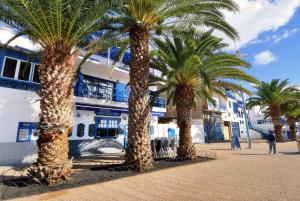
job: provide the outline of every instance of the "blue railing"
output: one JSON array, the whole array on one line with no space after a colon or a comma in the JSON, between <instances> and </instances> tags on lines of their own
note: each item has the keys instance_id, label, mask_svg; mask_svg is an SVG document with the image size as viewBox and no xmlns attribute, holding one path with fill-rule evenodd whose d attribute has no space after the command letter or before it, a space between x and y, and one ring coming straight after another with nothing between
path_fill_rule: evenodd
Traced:
<instances>
[{"instance_id":1,"label":"blue railing","mask_svg":"<svg viewBox=\"0 0 300 201\"><path fill-rule=\"evenodd\" d=\"M75 91L74 89L75 96L91 98L104 100L108 101L127 102L128 102L129 94L130 90L128 86L124 84L120 83L111 82L111 81L104 80L90 76L84 75L80 75L77 82L75 86ZM166 108L166 99L158 96L154 102L154 107L165 108ZM150 91L150 98L152 97Z\"/></svg>"}]
</instances>

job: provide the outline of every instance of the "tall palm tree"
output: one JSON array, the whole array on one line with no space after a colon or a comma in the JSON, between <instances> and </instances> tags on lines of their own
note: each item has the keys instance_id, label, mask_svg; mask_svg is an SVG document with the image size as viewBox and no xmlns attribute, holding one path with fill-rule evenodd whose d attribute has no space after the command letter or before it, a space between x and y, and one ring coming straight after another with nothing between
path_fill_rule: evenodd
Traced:
<instances>
[{"instance_id":1,"label":"tall palm tree","mask_svg":"<svg viewBox=\"0 0 300 201\"><path fill-rule=\"evenodd\" d=\"M281 106L281 111L284 116L285 116L291 132L291 140L294 141L296 140L297 136L296 134L297 132L296 122L298 118L300 115L300 107L299 103L286 103L282 105Z\"/></svg>"},{"instance_id":2,"label":"tall palm tree","mask_svg":"<svg viewBox=\"0 0 300 201\"><path fill-rule=\"evenodd\" d=\"M115 5L106 17L106 25L111 25L110 28L117 29L125 32L129 32L131 57L130 66L130 80L129 113L128 136L128 148L125 156L127 163L135 164L140 171L149 169L152 165L152 157L150 145L149 126L149 115L150 111L148 89L149 65L149 41L154 32L159 33L166 30L181 29L190 25L211 27L222 31L232 38L237 38L237 33L229 24L225 22L224 17L221 11L222 9L230 11L237 11L239 7L231 0L215 0L211 1L203 0L110 0Z\"/></svg>"},{"instance_id":3,"label":"tall palm tree","mask_svg":"<svg viewBox=\"0 0 300 201\"><path fill-rule=\"evenodd\" d=\"M299 101L298 90L294 87L288 87L289 82L288 79L281 81L278 79L273 79L270 83L266 82L261 82L261 84L255 87L257 91L255 92L256 97L252 97L248 99L247 106L249 109L255 106L259 106L263 109L265 109L265 113L272 118L272 121L275 129L276 141L279 142L283 141L282 132L282 128L281 117L282 115L280 107L282 104L289 103L295 101Z\"/></svg>"},{"instance_id":4,"label":"tall palm tree","mask_svg":"<svg viewBox=\"0 0 300 201\"><path fill-rule=\"evenodd\" d=\"M176 34L174 31L171 37L166 36L162 39L157 38L154 40L158 49L152 52L151 67L163 73L159 76L151 75L151 83L161 86L157 93L167 93L168 99L168 103L175 105L177 112L177 123L179 127L179 141L178 156L193 159L196 157L192 142L191 134L192 116L193 107L199 102L203 105L208 100L215 104L213 96L217 94L225 98L226 88L235 91L242 91L251 94L248 90L229 80L243 80L255 83L258 81L237 67L245 67L249 69L250 65L236 56L224 52L219 48L225 46L219 38L210 35L210 32L206 33L201 36L192 29L187 34Z\"/></svg>"},{"instance_id":5,"label":"tall palm tree","mask_svg":"<svg viewBox=\"0 0 300 201\"><path fill-rule=\"evenodd\" d=\"M38 70L41 83L39 92L40 100L40 119L39 128L40 134L37 142L38 146L38 158L36 164L30 167L30 172L34 180L49 184L63 181L68 179L71 174L72 161L68 159L68 133L72 129L73 121L73 115L72 111L73 101L73 84L76 70L75 63L75 59L79 52L79 46L90 54L108 48L113 40L110 36L103 34L103 40L93 39L92 34L99 30L101 27L99 19L105 12L110 5L104 1L84 0L62 0L52 1L34 0L30 1L18 0L0 0L0 21L4 22L19 31L8 43L20 36L25 35L29 36L35 43L39 44L41 53L40 58L41 63Z\"/></svg>"}]
</instances>

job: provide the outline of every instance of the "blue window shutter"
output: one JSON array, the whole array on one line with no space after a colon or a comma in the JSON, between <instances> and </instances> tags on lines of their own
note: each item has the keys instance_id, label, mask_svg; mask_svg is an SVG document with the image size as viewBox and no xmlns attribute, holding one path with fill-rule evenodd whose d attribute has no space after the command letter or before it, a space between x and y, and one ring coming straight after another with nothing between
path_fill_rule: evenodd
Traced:
<instances>
[{"instance_id":1,"label":"blue window shutter","mask_svg":"<svg viewBox=\"0 0 300 201\"><path fill-rule=\"evenodd\" d=\"M168 137L171 138L175 138L176 133L175 135L175 129L171 128L168 128Z\"/></svg>"},{"instance_id":2,"label":"blue window shutter","mask_svg":"<svg viewBox=\"0 0 300 201\"><path fill-rule=\"evenodd\" d=\"M127 102L128 101L129 93L129 87L124 84L120 83L116 83L115 86L115 101L123 102Z\"/></svg>"},{"instance_id":3,"label":"blue window shutter","mask_svg":"<svg viewBox=\"0 0 300 201\"><path fill-rule=\"evenodd\" d=\"M238 104L234 102L233 105L233 109L234 113L237 113L235 114L239 113L238 108Z\"/></svg>"}]
</instances>

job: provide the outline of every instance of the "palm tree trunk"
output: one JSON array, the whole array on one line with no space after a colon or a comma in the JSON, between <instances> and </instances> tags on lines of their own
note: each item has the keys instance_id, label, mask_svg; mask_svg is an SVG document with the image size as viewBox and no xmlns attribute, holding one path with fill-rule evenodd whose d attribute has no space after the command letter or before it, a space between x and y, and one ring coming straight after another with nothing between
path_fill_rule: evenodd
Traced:
<instances>
[{"instance_id":1,"label":"palm tree trunk","mask_svg":"<svg viewBox=\"0 0 300 201\"><path fill-rule=\"evenodd\" d=\"M130 89L129 102L128 137L128 148L125 155L126 163L133 164L137 167L139 171L143 171L147 170L152 167L153 160L152 155L150 144L150 135L149 131L150 121L149 123L150 111L148 86L149 74L149 30L138 27L135 27L130 30L131 59L130 64Z\"/></svg>"},{"instance_id":2,"label":"palm tree trunk","mask_svg":"<svg viewBox=\"0 0 300 201\"><path fill-rule=\"evenodd\" d=\"M269 108L270 109L270 113L274 127L275 131L275 135L276 139L277 142L281 142L283 141L282 132L281 116L280 107L279 105L270 105Z\"/></svg>"},{"instance_id":3,"label":"palm tree trunk","mask_svg":"<svg viewBox=\"0 0 300 201\"><path fill-rule=\"evenodd\" d=\"M194 103L194 94L193 89L187 86L177 86L176 88L175 95L175 99L177 114L177 124L179 127L179 145L177 153L178 153L178 157L183 157L192 160L196 159L196 151L193 145L192 140L191 132L192 120L192 111Z\"/></svg>"},{"instance_id":4,"label":"palm tree trunk","mask_svg":"<svg viewBox=\"0 0 300 201\"><path fill-rule=\"evenodd\" d=\"M296 141L297 136L296 135L297 130L296 127L296 117L294 116L288 116L287 120L288 120L289 127L291 132L291 141Z\"/></svg>"},{"instance_id":5,"label":"palm tree trunk","mask_svg":"<svg viewBox=\"0 0 300 201\"><path fill-rule=\"evenodd\" d=\"M68 132L72 129L73 121L73 114L72 110L73 104L73 83L75 75L75 56L70 53L72 49L63 47L59 41L56 44L45 48L41 56L41 63L38 70L39 72L41 83L39 94L40 98L40 107L41 111L39 129L41 133L37 142L38 148L38 157L37 161L30 169L30 173L35 181L48 184L58 183L68 179L71 175L72 161L68 159Z\"/></svg>"}]
</instances>

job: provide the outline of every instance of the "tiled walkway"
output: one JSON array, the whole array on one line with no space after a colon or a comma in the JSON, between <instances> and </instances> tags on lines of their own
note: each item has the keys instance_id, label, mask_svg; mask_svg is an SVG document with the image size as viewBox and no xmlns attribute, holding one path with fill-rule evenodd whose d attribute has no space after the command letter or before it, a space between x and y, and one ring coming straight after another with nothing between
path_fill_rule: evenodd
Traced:
<instances>
[{"instance_id":1,"label":"tiled walkway","mask_svg":"<svg viewBox=\"0 0 300 201\"><path fill-rule=\"evenodd\" d=\"M218 160L214 161L179 167L164 170L121 179L104 183L80 187L67 190L17 199L25 201L44 200L75 201L118 200L122 201L131 200L142 201L147 200L151 201L162 200L164 201L169 200L174 201L178 200L187 201L193 200L214 201L294 201L300 201L300 155L297 151L297 146L295 142L278 144L278 149L279 153L276 156L267 154L267 143L253 144L252 150L244 149L240 151L229 150L230 144L214 144L197 146L201 149L215 151L219 156ZM246 148L246 143L242 145Z\"/></svg>"}]
</instances>

